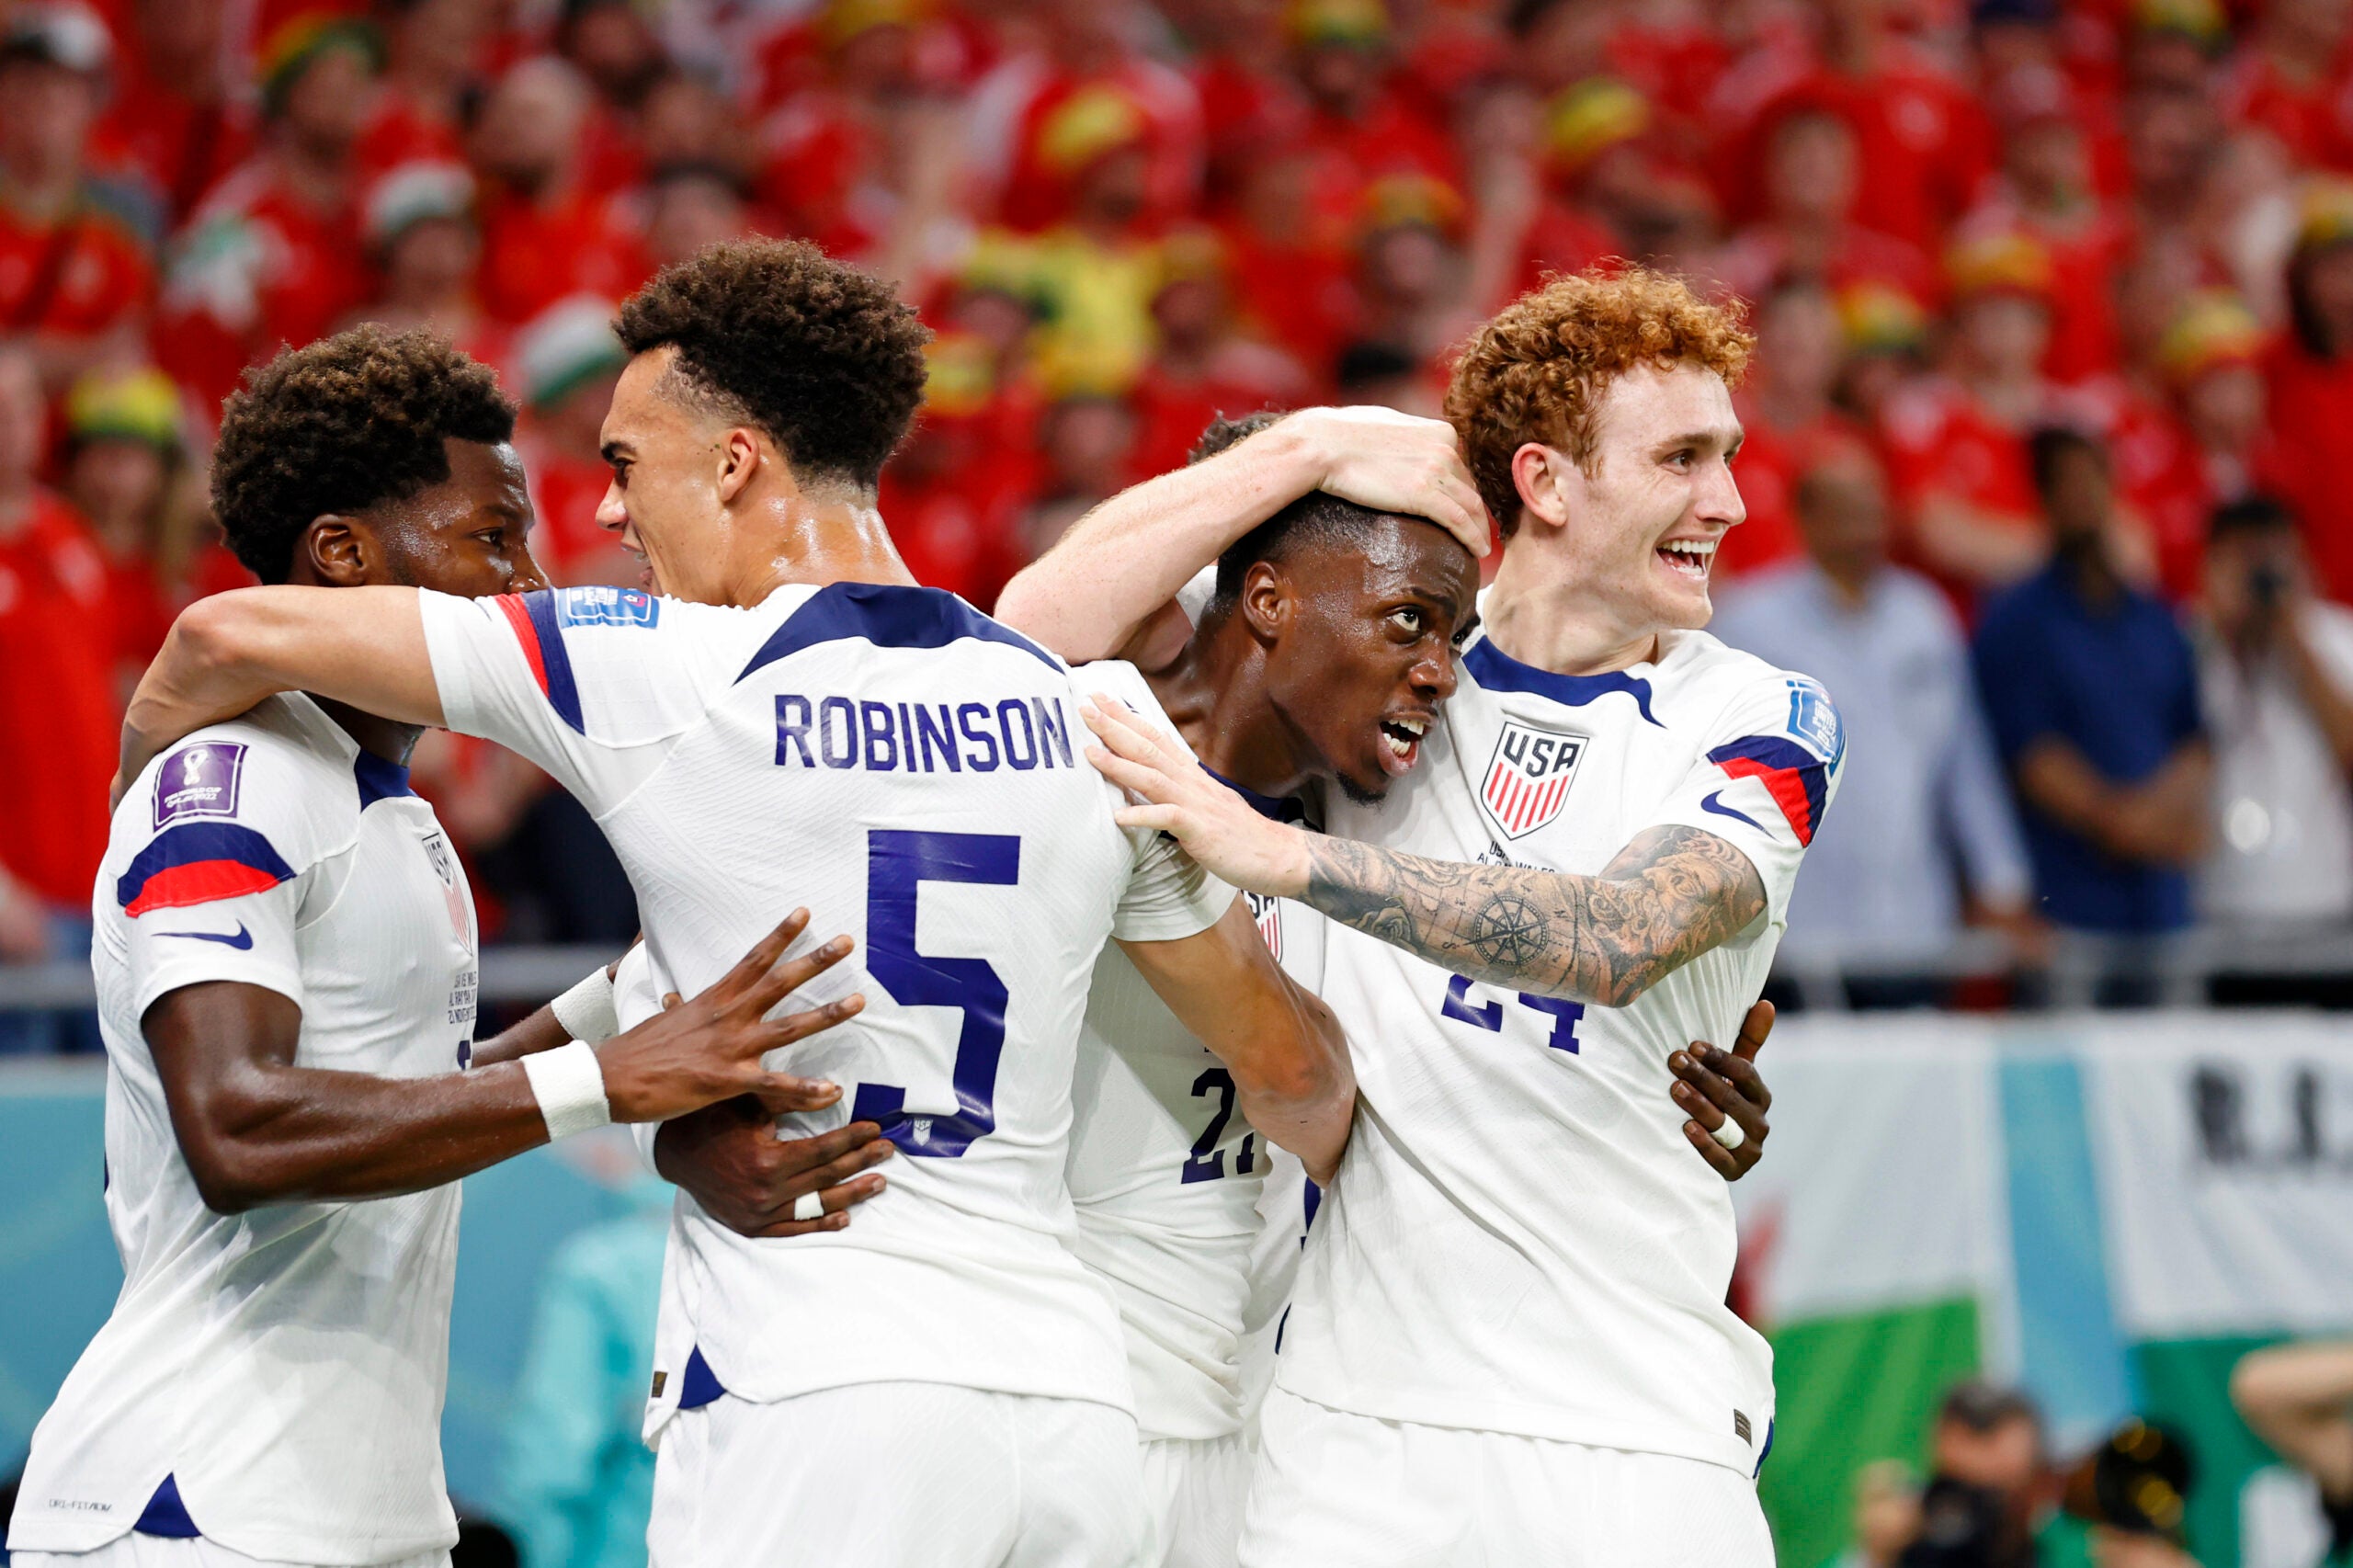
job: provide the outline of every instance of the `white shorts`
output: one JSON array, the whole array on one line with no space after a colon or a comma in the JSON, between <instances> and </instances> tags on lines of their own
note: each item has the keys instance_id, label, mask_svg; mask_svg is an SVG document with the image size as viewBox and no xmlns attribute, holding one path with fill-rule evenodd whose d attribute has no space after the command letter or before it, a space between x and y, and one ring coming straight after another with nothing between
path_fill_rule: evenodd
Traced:
<instances>
[{"instance_id":1,"label":"white shorts","mask_svg":"<svg viewBox=\"0 0 2353 1568\"><path fill-rule=\"evenodd\" d=\"M92 1551L72 1554L17 1550L6 1556L7 1568L308 1568L277 1560L257 1559L202 1538L165 1538L131 1532ZM450 1568L449 1552L438 1549L385 1563L381 1568Z\"/></svg>"},{"instance_id":2,"label":"white shorts","mask_svg":"<svg viewBox=\"0 0 2353 1568\"><path fill-rule=\"evenodd\" d=\"M1276 1389L1263 1405L1260 1451L1249 1494L1238 1560L1246 1568L1772 1568L1774 1548L1751 1481L1733 1471L1704 1461L1516 1436L1407 1424L1336 1412Z\"/></svg>"},{"instance_id":3,"label":"white shorts","mask_svg":"<svg viewBox=\"0 0 2353 1568\"><path fill-rule=\"evenodd\" d=\"M1142 1568L1145 1535L1135 1422L1125 1411L1094 1402L1022 1396L927 1382L855 1384L766 1403L729 1395L672 1418L660 1434L648 1540L651 1568L778 1568L803 1564L856 1564L859 1568Z\"/></svg>"},{"instance_id":4,"label":"white shorts","mask_svg":"<svg viewBox=\"0 0 2353 1568\"><path fill-rule=\"evenodd\" d=\"M1150 1439L1141 1445L1144 1506L1152 1529L1151 1568L1235 1568L1237 1547L1255 1454L1244 1434L1236 1433L1211 1439Z\"/></svg>"}]
</instances>

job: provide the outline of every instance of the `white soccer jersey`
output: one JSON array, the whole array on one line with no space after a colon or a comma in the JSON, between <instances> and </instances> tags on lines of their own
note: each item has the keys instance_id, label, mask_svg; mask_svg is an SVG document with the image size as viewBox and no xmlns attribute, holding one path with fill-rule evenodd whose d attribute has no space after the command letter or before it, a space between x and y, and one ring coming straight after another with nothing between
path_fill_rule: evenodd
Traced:
<instances>
[{"instance_id":1,"label":"white soccer jersey","mask_svg":"<svg viewBox=\"0 0 2353 1568\"><path fill-rule=\"evenodd\" d=\"M107 1210L127 1277L119 1299L37 1428L8 1540L19 1551L86 1551L129 1532L192 1534L262 1560L347 1564L390 1562L456 1541L438 1446L460 1206L459 1186L363 1202L275 1204L227 1217L204 1207L179 1148L140 1020L164 994L201 982L241 982L285 994L301 1007L299 1065L412 1078L458 1070L469 1056L475 1018L476 937L470 888L432 810L408 790L406 771L362 751L306 697L290 694L194 735L148 767L118 810L94 896L94 965L108 1069L106 1101Z\"/></svg>"},{"instance_id":2,"label":"white soccer jersey","mask_svg":"<svg viewBox=\"0 0 2353 1568\"><path fill-rule=\"evenodd\" d=\"M1075 1252L1109 1284L1119 1304L1142 1438L1217 1438L1241 1430L1247 1401L1237 1361L1254 1302L1271 1291L1287 1293L1298 1250L1270 1249L1268 1268L1253 1267L1261 1233L1260 1199L1270 1175L1299 1172L1298 1160L1255 1131L1238 1111L1232 1075L1165 1006L1121 951L1107 947L1095 970L1077 1058L1074 1126L1067 1174L1077 1219ZM1250 895L1261 934L1290 978L1312 992L1321 986L1324 918L1302 904ZM1270 814L1297 819L1296 804L1255 799Z\"/></svg>"},{"instance_id":3,"label":"white soccer jersey","mask_svg":"<svg viewBox=\"0 0 2353 1568\"><path fill-rule=\"evenodd\" d=\"M1773 1400L1768 1347L1723 1304L1736 1244L1727 1184L1687 1145L1665 1059L1696 1039L1728 1043L1766 979L1799 862L1836 788L1843 744L1836 715L1822 687L1696 632L1667 632L1659 659L1620 673L1568 678L1516 663L1484 639L1472 643L1422 763L1380 807L1335 806L1334 833L1421 856L1596 874L1644 828L1680 824L1728 839L1755 863L1769 909L1735 939L1674 972L1625 1009L1590 1006L1474 983L1370 937L1333 926L1324 994L1349 1029L1362 1096L1351 1144L1312 1232L1276 1374L1281 1388L1328 1407L1376 1417L1679 1455L1753 1472L1769 1438ZM1506 951L1518 935L1510 909L1495 910L1492 939Z\"/></svg>"},{"instance_id":4,"label":"white soccer jersey","mask_svg":"<svg viewBox=\"0 0 2353 1568\"><path fill-rule=\"evenodd\" d=\"M937 590L846 583L781 588L753 610L702 606L610 589L575 589L479 602L424 595L425 623L440 699L453 728L503 742L550 770L590 808L629 871L638 896L654 989L703 990L796 904L813 912L804 946L850 932L860 949L790 1005L863 991L865 1012L785 1055L790 1070L845 1086L835 1110L784 1119L788 1136L875 1119L900 1148L887 1187L845 1231L785 1239L736 1236L681 1194L673 1226L649 1427L723 1391L764 1402L860 1381L930 1381L1130 1406L1125 1358L1108 1291L1072 1256L1065 1168L1075 1046L1092 973L1107 937L1172 940L1212 926L1233 899L1160 835L1118 828L1119 792L1085 763L1079 705L1087 689L1108 689L1165 725L1147 687L1125 665L1074 672L1017 634Z\"/></svg>"}]
</instances>

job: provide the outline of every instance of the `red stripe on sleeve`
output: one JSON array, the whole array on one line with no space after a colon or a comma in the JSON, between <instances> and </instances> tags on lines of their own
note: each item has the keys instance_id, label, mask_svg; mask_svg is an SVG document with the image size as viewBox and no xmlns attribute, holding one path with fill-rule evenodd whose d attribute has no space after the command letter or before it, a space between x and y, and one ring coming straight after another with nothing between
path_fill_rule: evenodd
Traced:
<instances>
[{"instance_id":1,"label":"red stripe on sleeve","mask_svg":"<svg viewBox=\"0 0 2353 1568\"><path fill-rule=\"evenodd\" d=\"M494 601L513 630L526 657L534 678L543 695L549 692L548 676L537 630L520 597L509 595L497 597Z\"/></svg>"},{"instance_id":2,"label":"red stripe on sleeve","mask_svg":"<svg viewBox=\"0 0 2353 1568\"><path fill-rule=\"evenodd\" d=\"M189 906L267 891L283 880L271 872L230 859L215 859L166 868L148 879L134 900L126 906L126 914L134 918L153 910Z\"/></svg>"},{"instance_id":3,"label":"red stripe on sleeve","mask_svg":"<svg viewBox=\"0 0 2353 1568\"><path fill-rule=\"evenodd\" d=\"M1752 758L1732 757L1718 764L1733 778L1754 778L1763 784L1790 825L1802 846L1809 846L1814 830L1811 803L1804 782L1795 769L1776 767Z\"/></svg>"}]
</instances>

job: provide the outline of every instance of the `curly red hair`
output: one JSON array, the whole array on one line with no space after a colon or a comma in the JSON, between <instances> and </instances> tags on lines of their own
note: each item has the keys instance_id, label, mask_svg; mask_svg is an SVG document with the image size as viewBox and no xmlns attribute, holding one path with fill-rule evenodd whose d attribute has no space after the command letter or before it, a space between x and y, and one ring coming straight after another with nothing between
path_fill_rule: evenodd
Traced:
<instances>
[{"instance_id":1,"label":"curly red hair","mask_svg":"<svg viewBox=\"0 0 2353 1568\"><path fill-rule=\"evenodd\" d=\"M1681 278L1632 266L1612 274L1595 272L1555 278L1506 307L1474 334L1454 369L1444 406L1487 508L1506 539L1516 530L1522 506L1512 474L1513 454L1528 441L1548 441L1591 472L1596 410L1613 379L1637 366L1696 364L1736 385L1756 346L1738 301L1719 305L1699 298Z\"/></svg>"}]
</instances>

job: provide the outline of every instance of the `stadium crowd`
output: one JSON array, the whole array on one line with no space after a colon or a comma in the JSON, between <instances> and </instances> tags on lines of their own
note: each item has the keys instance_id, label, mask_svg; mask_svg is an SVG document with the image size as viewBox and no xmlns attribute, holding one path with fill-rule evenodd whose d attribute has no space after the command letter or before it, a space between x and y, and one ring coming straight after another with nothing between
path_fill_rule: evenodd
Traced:
<instances>
[{"instance_id":1,"label":"stadium crowd","mask_svg":"<svg viewBox=\"0 0 2353 1568\"><path fill-rule=\"evenodd\" d=\"M1212 415L1342 400L1433 414L1461 334L1543 274L1640 258L1747 301L1761 338L1737 470L1749 517L1718 558L1720 634L1827 684L1857 742L1843 808L1800 890L1789 949L1932 955L1977 925L2040 960L2058 930L2145 949L2200 921L2268 930L2353 927L2353 5L2345 0L18 0L0 22L0 962L74 956L85 944L121 701L181 605L246 577L205 519L205 453L222 398L257 358L359 320L435 326L496 368L522 405L541 563L565 584L635 580L594 515L607 481L596 434L620 361L612 303L665 263L740 232L804 235L897 281L937 331L924 420L884 478L882 510L916 575L986 607L1010 574L1097 500L1180 461ZM576 806L505 753L439 738L419 771L481 873L486 930L508 939L623 940L635 928L625 881Z\"/></svg>"}]
</instances>

